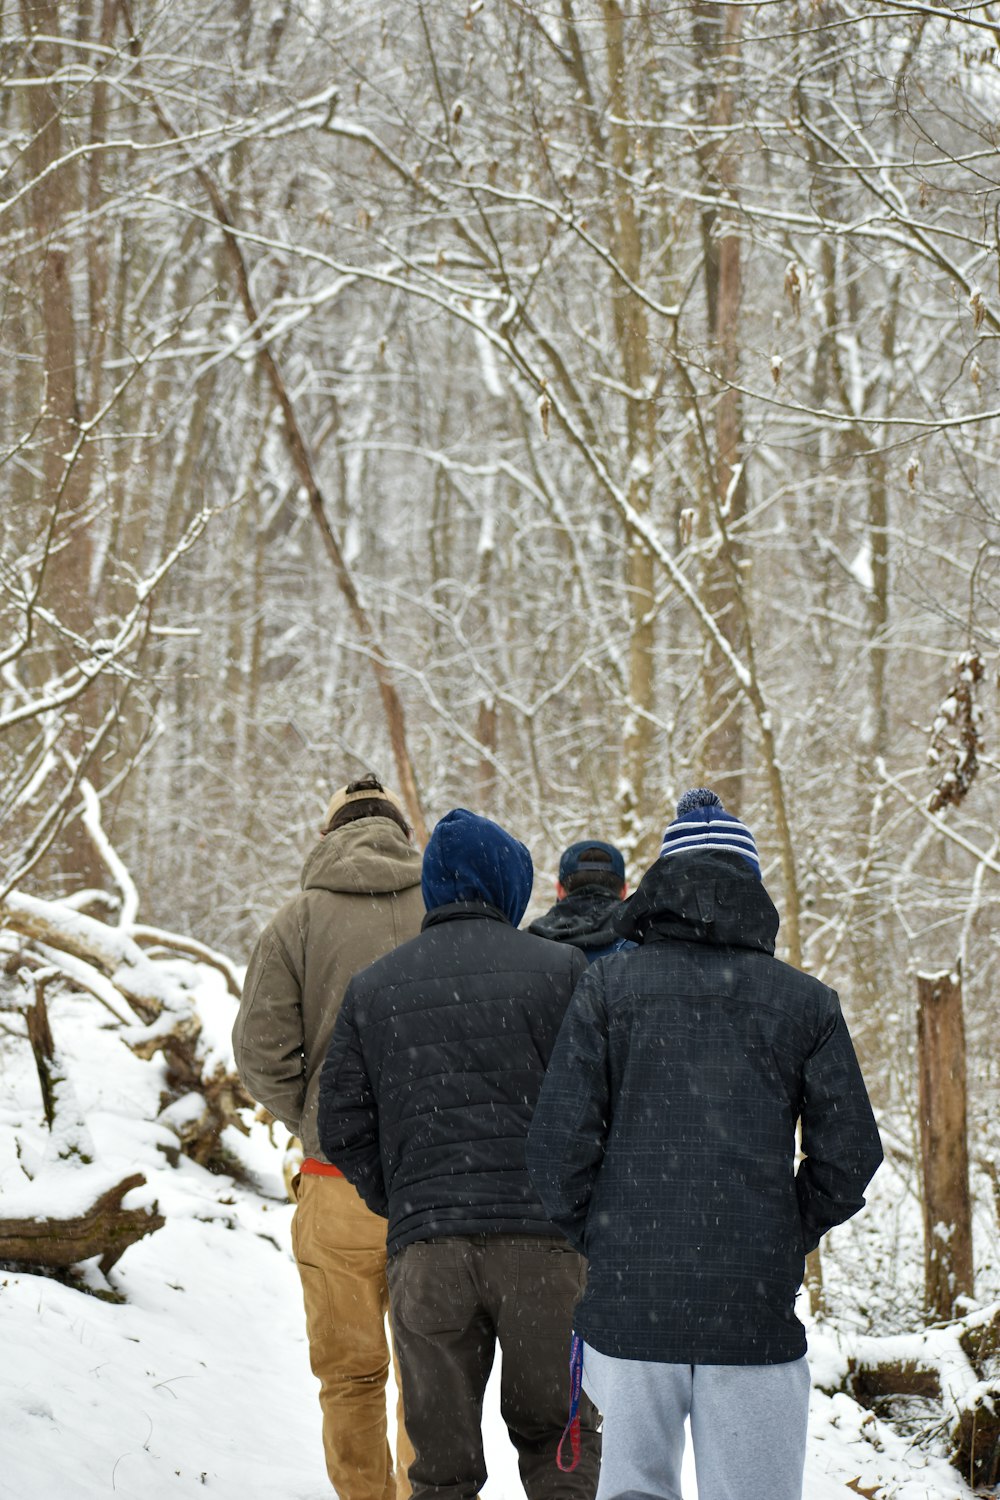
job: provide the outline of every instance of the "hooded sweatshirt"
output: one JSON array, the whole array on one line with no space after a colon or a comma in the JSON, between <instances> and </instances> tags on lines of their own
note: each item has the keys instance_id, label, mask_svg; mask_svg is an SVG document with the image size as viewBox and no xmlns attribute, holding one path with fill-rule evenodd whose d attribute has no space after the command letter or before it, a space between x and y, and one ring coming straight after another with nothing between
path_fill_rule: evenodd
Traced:
<instances>
[{"instance_id":1,"label":"hooded sweatshirt","mask_svg":"<svg viewBox=\"0 0 1000 1500\"><path fill-rule=\"evenodd\" d=\"M512 926L517 927L530 899L533 880L533 865L528 849L498 824L462 808L456 808L444 816L434 828L426 850L421 878L424 901L428 911L455 902L477 902L489 905L500 912Z\"/></svg>"},{"instance_id":2,"label":"hooded sweatshirt","mask_svg":"<svg viewBox=\"0 0 1000 1500\"><path fill-rule=\"evenodd\" d=\"M489 1233L552 1234L553 1229L527 1176L524 1145L542 1078L574 986L587 964L580 952L515 930L532 890L529 851L496 824L458 808L437 825L425 851L423 889L429 908L420 935L370 966L351 982L338 1018L321 1081L320 1132L324 1152L357 1188L371 1209L388 1217L388 1251L391 1255L408 1243L445 1236Z\"/></svg>"},{"instance_id":3,"label":"hooded sweatshirt","mask_svg":"<svg viewBox=\"0 0 1000 1500\"><path fill-rule=\"evenodd\" d=\"M301 875L301 892L285 903L263 931L250 959L233 1036L237 1069L250 1094L302 1140L305 1155L322 1158L317 1129L319 1074L344 992L353 973L418 932L424 909L420 891L421 858L393 819L376 817L356 820L323 837L307 856Z\"/></svg>"}]
</instances>

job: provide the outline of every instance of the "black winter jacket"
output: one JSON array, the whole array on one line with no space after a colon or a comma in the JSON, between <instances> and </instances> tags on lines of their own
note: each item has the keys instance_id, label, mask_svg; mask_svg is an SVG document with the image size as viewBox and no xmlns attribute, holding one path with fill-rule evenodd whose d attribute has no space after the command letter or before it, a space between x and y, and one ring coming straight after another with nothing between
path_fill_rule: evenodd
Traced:
<instances>
[{"instance_id":1,"label":"black winter jacket","mask_svg":"<svg viewBox=\"0 0 1000 1500\"><path fill-rule=\"evenodd\" d=\"M588 1287L575 1315L575 1328L599 1351L618 1357L675 1363L763 1364L790 1361L805 1353L805 1335L793 1308L805 1258L824 1232L862 1208L864 1189L882 1159L879 1136L837 996L827 986L773 958L778 915L757 876L737 855L702 851L658 862L647 872L618 925L642 946L593 964L578 986L559 1038L532 1127L528 1155L531 1176L551 1217L589 1258ZM800 1118L804 1158L795 1172L795 1125Z\"/></svg>"},{"instance_id":2,"label":"black winter jacket","mask_svg":"<svg viewBox=\"0 0 1000 1500\"><path fill-rule=\"evenodd\" d=\"M478 902L454 902L428 912L421 934L356 975L348 987L323 1070L320 1089L320 1140L325 1154L358 1189L371 1210L388 1217L388 1253L413 1242L451 1235L498 1232L553 1234L553 1228L526 1174L525 1142L545 1070L573 989L587 962L579 951L517 931L497 908Z\"/></svg>"}]
</instances>

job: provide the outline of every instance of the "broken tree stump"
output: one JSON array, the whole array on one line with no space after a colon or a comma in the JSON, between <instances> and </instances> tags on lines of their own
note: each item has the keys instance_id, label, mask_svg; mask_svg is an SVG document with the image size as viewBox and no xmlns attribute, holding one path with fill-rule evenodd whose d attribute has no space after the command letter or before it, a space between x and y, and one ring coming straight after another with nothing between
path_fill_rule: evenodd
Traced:
<instances>
[{"instance_id":1,"label":"broken tree stump","mask_svg":"<svg viewBox=\"0 0 1000 1500\"><path fill-rule=\"evenodd\" d=\"M955 1317L960 1299L973 1297L972 1222L967 1127L966 1060L961 978L957 971L918 975L918 1098L923 1187L925 1302L929 1318L943 1321Z\"/></svg>"},{"instance_id":2,"label":"broken tree stump","mask_svg":"<svg viewBox=\"0 0 1000 1500\"><path fill-rule=\"evenodd\" d=\"M29 969L22 969L20 978L31 997L31 1003L23 1010L29 1042L32 1049L38 1075L47 1125L51 1129L55 1114L54 1082L52 1075L56 1054L45 999L45 988L54 971L46 970L33 974Z\"/></svg>"}]
</instances>

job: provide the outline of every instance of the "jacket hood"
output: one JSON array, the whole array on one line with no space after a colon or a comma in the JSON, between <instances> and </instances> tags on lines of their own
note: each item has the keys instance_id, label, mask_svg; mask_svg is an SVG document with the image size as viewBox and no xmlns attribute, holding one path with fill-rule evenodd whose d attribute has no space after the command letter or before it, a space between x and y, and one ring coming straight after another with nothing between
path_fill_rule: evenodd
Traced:
<instances>
[{"instance_id":1,"label":"jacket hood","mask_svg":"<svg viewBox=\"0 0 1000 1500\"><path fill-rule=\"evenodd\" d=\"M707 850L674 855L666 860L658 859L643 877L633 896L625 902L613 925L620 934L638 943L674 939L717 945L754 948L773 955L779 923L778 914L760 879L740 855Z\"/></svg>"},{"instance_id":2,"label":"jacket hood","mask_svg":"<svg viewBox=\"0 0 1000 1500\"><path fill-rule=\"evenodd\" d=\"M498 908L516 928L530 900L533 878L532 860L527 848L497 824L458 807L449 813L436 824L425 851L421 884L427 910L455 902L481 902Z\"/></svg>"},{"instance_id":3,"label":"jacket hood","mask_svg":"<svg viewBox=\"0 0 1000 1500\"><path fill-rule=\"evenodd\" d=\"M302 889L324 889L337 892L360 894L383 894L408 888L421 883L421 855L412 846L397 823L389 817L371 817L348 823L321 838L306 857L300 879Z\"/></svg>"},{"instance_id":4,"label":"jacket hood","mask_svg":"<svg viewBox=\"0 0 1000 1500\"><path fill-rule=\"evenodd\" d=\"M567 942L583 949L601 948L614 943L618 934L613 922L622 904L621 898L599 886L583 886L559 901L544 915L531 923L528 930L535 935L559 942Z\"/></svg>"}]
</instances>

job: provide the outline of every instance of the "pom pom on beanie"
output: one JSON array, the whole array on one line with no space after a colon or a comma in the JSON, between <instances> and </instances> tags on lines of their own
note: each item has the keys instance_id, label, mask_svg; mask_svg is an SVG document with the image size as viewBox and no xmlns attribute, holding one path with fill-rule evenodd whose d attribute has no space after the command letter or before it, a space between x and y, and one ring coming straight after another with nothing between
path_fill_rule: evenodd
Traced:
<instances>
[{"instance_id":1,"label":"pom pom on beanie","mask_svg":"<svg viewBox=\"0 0 1000 1500\"><path fill-rule=\"evenodd\" d=\"M718 795L709 788L695 788L684 793L677 803L677 817L666 829L660 851L660 858L707 849L739 854L751 867L759 879L761 872L757 848L750 830L734 815L726 811Z\"/></svg>"},{"instance_id":2,"label":"pom pom on beanie","mask_svg":"<svg viewBox=\"0 0 1000 1500\"><path fill-rule=\"evenodd\" d=\"M677 804L677 816L682 817L689 812L701 807L724 807L716 792L708 788L696 788L683 793Z\"/></svg>"}]
</instances>

